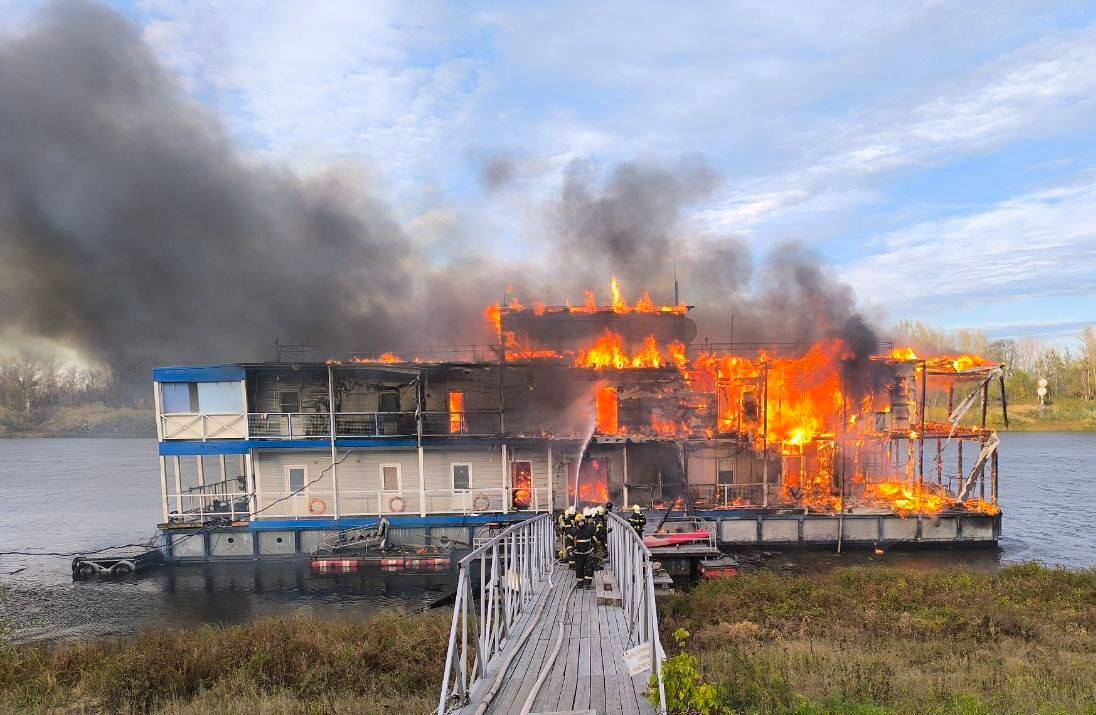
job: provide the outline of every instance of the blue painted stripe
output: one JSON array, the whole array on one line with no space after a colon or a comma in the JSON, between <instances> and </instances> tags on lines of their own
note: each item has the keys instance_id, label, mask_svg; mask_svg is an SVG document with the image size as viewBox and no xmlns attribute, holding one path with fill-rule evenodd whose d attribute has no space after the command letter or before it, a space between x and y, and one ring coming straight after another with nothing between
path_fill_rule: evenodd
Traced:
<instances>
[{"instance_id":1,"label":"blue painted stripe","mask_svg":"<svg viewBox=\"0 0 1096 715\"><path fill-rule=\"evenodd\" d=\"M225 364L223 365L162 367L153 369L152 374L153 382L209 382L238 381L246 379L244 370L239 364Z\"/></svg>"},{"instance_id":2,"label":"blue painted stripe","mask_svg":"<svg viewBox=\"0 0 1096 715\"><path fill-rule=\"evenodd\" d=\"M240 440L215 440L206 442L188 441L166 441L159 444L159 456L186 456L209 455L233 455L248 454L251 449L248 442Z\"/></svg>"},{"instance_id":3,"label":"blue painted stripe","mask_svg":"<svg viewBox=\"0 0 1096 715\"><path fill-rule=\"evenodd\" d=\"M252 439L245 441L250 449L258 450L263 449L298 449L303 450L326 449L330 449L330 441L325 439Z\"/></svg>"},{"instance_id":4,"label":"blue painted stripe","mask_svg":"<svg viewBox=\"0 0 1096 715\"><path fill-rule=\"evenodd\" d=\"M416 441L412 439L388 438L337 438L336 443L337 447L354 448L381 447L416 447Z\"/></svg>"},{"instance_id":5,"label":"blue painted stripe","mask_svg":"<svg viewBox=\"0 0 1096 715\"><path fill-rule=\"evenodd\" d=\"M541 438L465 437L443 436L423 436L423 447L446 446L496 446L505 444L509 446L527 446L543 444L547 439Z\"/></svg>"}]
</instances>

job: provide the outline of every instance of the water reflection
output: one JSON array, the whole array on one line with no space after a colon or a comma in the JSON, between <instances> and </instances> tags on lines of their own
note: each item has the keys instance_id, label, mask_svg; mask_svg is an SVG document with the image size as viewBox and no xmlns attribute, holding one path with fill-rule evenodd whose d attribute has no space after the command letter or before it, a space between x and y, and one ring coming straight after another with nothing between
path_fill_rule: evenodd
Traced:
<instances>
[{"instance_id":1,"label":"water reflection","mask_svg":"<svg viewBox=\"0 0 1096 715\"><path fill-rule=\"evenodd\" d=\"M233 624L273 615L287 615L360 617L387 608L414 610L425 609L451 594L456 579L451 569L427 572L388 572L372 567L338 575L314 574L307 560L171 565L121 579L97 579L35 587L24 580L9 586L1 607L19 641L53 637L86 637L131 633L154 626L189 627L204 623Z\"/></svg>"}]
</instances>

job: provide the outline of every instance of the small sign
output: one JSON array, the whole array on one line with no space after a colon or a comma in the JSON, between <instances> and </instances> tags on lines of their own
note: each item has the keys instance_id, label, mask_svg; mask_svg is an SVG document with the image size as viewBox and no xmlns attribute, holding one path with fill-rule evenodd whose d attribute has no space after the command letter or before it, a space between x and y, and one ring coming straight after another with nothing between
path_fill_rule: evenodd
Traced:
<instances>
[{"instance_id":1,"label":"small sign","mask_svg":"<svg viewBox=\"0 0 1096 715\"><path fill-rule=\"evenodd\" d=\"M1047 392L1047 388L1043 386L1041 386L1037 388L1037 396L1042 397L1046 396Z\"/></svg>"},{"instance_id":2,"label":"small sign","mask_svg":"<svg viewBox=\"0 0 1096 715\"><path fill-rule=\"evenodd\" d=\"M1048 380L1045 378L1039 378L1038 382L1037 383L1039 387L1044 388L1048 386Z\"/></svg>"},{"instance_id":3,"label":"small sign","mask_svg":"<svg viewBox=\"0 0 1096 715\"><path fill-rule=\"evenodd\" d=\"M635 676L650 671L651 648L649 641L640 644L624 652L623 659L630 676Z\"/></svg>"}]
</instances>

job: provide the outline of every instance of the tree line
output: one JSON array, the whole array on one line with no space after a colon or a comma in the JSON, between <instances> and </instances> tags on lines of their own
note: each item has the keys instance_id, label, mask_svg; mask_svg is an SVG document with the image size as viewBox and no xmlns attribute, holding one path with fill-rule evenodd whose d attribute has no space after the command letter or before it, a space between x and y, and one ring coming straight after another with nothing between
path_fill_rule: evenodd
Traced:
<instances>
[{"instance_id":1,"label":"tree line","mask_svg":"<svg viewBox=\"0 0 1096 715\"><path fill-rule=\"evenodd\" d=\"M0 355L0 407L12 412L32 415L51 408L64 407L77 407L92 404L99 404L115 407L148 408L148 399L136 396L133 389L115 377L115 372L107 368L75 365L64 361L58 356L27 352Z\"/></svg>"},{"instance_id":2,"label":"tree line","mask_svg":"<svg viewBox=\"0 0 1096 715\"><path fill-rule=\"evenodd\" d=\"M897 341L910 343L915 350L978 355L993 361L1006 364L1009 370L1008 391L1010 401L1025 402L1037 402L1038 380L1046 379L1050 400L1065 398L1096 400L1096 328L1090 325L1083 328L1075 346L1059 346L1035 337L1025 337L991 340L984 331L976 329L945 330L916 321L900 321L895 327Z\"/></svg>"}]
</instances>

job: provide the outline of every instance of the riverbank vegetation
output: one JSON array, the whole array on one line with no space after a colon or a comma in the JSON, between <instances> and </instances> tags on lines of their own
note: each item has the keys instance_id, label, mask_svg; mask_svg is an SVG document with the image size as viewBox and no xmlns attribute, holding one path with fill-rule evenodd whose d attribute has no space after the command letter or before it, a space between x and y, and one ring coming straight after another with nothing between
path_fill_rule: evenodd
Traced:
<instances>
[{"instance_id":1,"label":"riverbank vegetation","mask_svg":"<svg viewBox=\"0 0 1096 715\"><path fill-rule=\"evenodd\" d=\"M0 357L0 436L48 437L97 436L155 436L155 422L150 402L145 395L151 389L145 384L138 393L119 382L112 371L68 364L55 357L24 352Z\"/></svg>"},{"instance_id":2,"label":"riverbank vegetation","mask_svg":"<svg viewBox=\"0 0 1096 715\"><path fill-rule=\"evenodd\" d=\"M144 632L135 637L70 643L0 646L0 712L160 713L180 715L194 713L426 713L436 706L451 614L440 611L425 615L381 614L362 620L325 620L306 618L264 619L247 625Z\"/></svg>"},{"instance_id":3,"label":"riverbank vegetation","mask_svg":"<svg viewBox=\"0 0 1096 715\"><path fill-rule=\"evenodd\" d=\"M670 688L695 695L694 706L678 712L822 715L914 715L953 713L965 715L1096 713L1096 570L1068 571L1031 565L1009 567L996 574L959 570L914 572L885 568L859 567L791 577L764 572L700 585L690 593L672 597L662 605L663 642L672 657L669 667L677 682L668 682Z\"/></svg>"},{"instance_id":4,"label":"riverbank vegetation","mask_svg":"<svg viewBox=\"0 0 1096 715\"><path fill-rule=\"evenodd\" d=\"M754 715L1096 714L1096 570L1069 571L1030 564L988 573L959 569L921 572L879 567L857 567L792 577L763 571L698 586L660 602L668 689L682 713L748 713ZM241 626L148 631L134 637L75 643L0 645L0 712L172 713L427 713L435 708L451 615L443 609L423 615L379 614L362 620L268 619ZM691 694L692 707L681 707L682 693Z\"/></svg>"},{"instance_id":5,"label":"riverbank vegetation","mask_svg":"<svg viewBox=\"0 0 1096 715\"><path fill-rule=\"evenodd\" d=\"M1096 328L1086 325L1074 346L1055 345L1033 338L991 340L982 330L963 329L947 331L915 321L902 321L893 328L897 344L911 347L920 355L945 354L963 354L978 355L1007 365L1007 395L1010 429L1024 431L1061 431L1096 430ZM926 417L931 421L943 422L948 418L948 398L942 390L929 390ZM989 391L988 427L1003 429L1000 392L994 384ZM962 422L969 426L980 422L980 408L976 403ZM976 384L958 387L952 399L957 405ZM1041 379L1045 381L1047 393L1041 404L1038 393Z\"/></svg>"}]
</instances>

